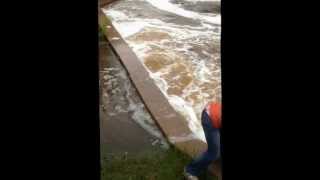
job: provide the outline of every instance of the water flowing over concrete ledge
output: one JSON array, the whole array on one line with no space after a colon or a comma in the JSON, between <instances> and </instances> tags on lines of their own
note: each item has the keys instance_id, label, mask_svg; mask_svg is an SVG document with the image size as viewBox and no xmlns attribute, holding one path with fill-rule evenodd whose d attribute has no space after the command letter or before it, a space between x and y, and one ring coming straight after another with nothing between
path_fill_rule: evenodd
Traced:
<instances>
[{"instance_id":1,"label":"water flowing over concrete ledge","mask_svg":"<svg viewBox=\"0 0 320 180\"><path fill-rule=\"evenodd\" d=\"M104 14L101 10L99 13L99 22L100 26L104 28L104 33L124 66L128 72L133 83L137 89L140 95L146 106L168 140L172 144L179 149L184 152L191 156L195 156L204 151L206 147L206 143L198 139L192 138L192 133L188 127L187 123L171 106L158 87L156 86L146 70L133 52L113 26L108 18Z\"/></svg>"},{"instance_id":2,"label":"water flowing over concrete ledge","mask_svg":"<svg viewBox=\"0 0 320 180\"><path fill-rule=\"evenodd\" d=\"M156 121L157 124L170 143L183 152L184 152L193 157L204 151L206 148L206 143L194 137L187 123L182 116L175 111L154 81L150 76L148 72L136 55L112 24L110 19L105 15L100 8L99 15L99 23L103 30L105 35L124 66L128 72L132 81L150 113ZM214 164L215 168L220 165Z\"/></svg>"}]
</instances>

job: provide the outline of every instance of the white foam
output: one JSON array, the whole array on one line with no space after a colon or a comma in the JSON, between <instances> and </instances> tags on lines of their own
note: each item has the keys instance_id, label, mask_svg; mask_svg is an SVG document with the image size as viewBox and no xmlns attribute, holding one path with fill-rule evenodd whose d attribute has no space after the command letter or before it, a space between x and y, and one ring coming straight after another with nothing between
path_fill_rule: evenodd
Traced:
<instances>
[{"instance_id":1,"label":"white foam","mask_svg":"<svg viewBox=\"0 0 320 180\"><path fill-rule=\"evenodd\" d=\"M120 19L127 19L128 17L125 13L120 11L114 10L113 10L109 8L110 9L102 9L103 13L104 13L110 17L111 17L112 20L116 20L116 21Z\"/></svg>"},{"instance_id":2,"label":"white foam","mask_svg":"<svg viewBox=\"0 0 320 180\"><path fill-rule=\"evenodd\" d=\"M133 49L133 50L138 56L140 60L144 58L146 54L147 50L148 51L152 49L147 45L144 43L131 43L127 40L126 39L124 40L128 43L129 47Z\"/></svg>"},{"instance_id":3,"label":"white foam","mask_svg":"<svg viewBox=\"0 0 320 180\"><path fill-rule=\"evenodd\" d=\"M111 38L111 40L120 40L120 38L118 37L115 37Z\"/></svg>"},{"instance_id":4,"label":"white foam","mask_svg":"<svg viewBox=\"0 0 320 180\"><path fill-rule=\"evenodd\" d=\"M129 102L129 107L128 105L127 111L132 113L131 117L132 117L133 120L150 134L155 137L161 140L161 144L160 142L161 147L165 149L169 148L169 146L159 129L157 127L154 121L150 115L147 111L143 103L139 102L135 102L132 98L132 96L139 96L136 94L132 94L132 92L136 92L135 91L129 79L129 77L127 77L123 79L125 82L126 97Z\"/></svg>"},{"instance_id":5,"label":"white foam","mask_svg":"<svg viewBox=\"0 0 320 180\"><path fill-rule=\"evenodd\" d=\"M146 26L146 23L144 23L140 21L126 22L127 21L121 22L121 21L130 19L124 12L113 10L109 8L110 9L102 9L103 12L109 17L113 20L112 23L122 36L124 38L125 38L134 34L140 31ZM119 23L117 22L120 21Z\"/></svg>"},{"instance_id":6,"label":"white foam","mask_svg":"<svg viewBox=\"0 0 320 180\"><path fill-rule=\"evenodd\" d=\"M124 38L131 36L137 33L143 29L146 25L146 23L141 22L137 21L135 22L129 22L117 23L113 23L117 30L119 30L119 32L123 37Z\"/></svg>"},{"instance_id":7,"label":"white foam","mask_svg":"<svg viewBox=\"0 0 320 180\"><path fill-rule=\"evenodd\" d=\"M171 136L169 137L169 141L174 144L176 143L190 141L190 140L199 139L193 134L187 134L189 135L181 136Z\"/></svg>"},{"instance_id":8,"label":"white foam","mask_svg":"<svg viewBox=\"0 0 320 180\"><path fill-rule=\"evenodd\" d=\"M128 111L124 109L121 105L116 105L114 108L114 109L117 113L128 112Z\"/></svg>"},{"instance_id":9,"label":"white foam","mask_svg":"<svg viewBox=\"0 0 320 180\"><path fill-rule=\"evenodd\" d=\"M213 17L202 15L201 15L198 13L191 11L186 10L174 4L170 3L170 1L168 0L145 0L148 2L152 5L159 9L173 13L178 15L181 16L189 18L205 20L211 23L217 24L221 24L221 17Z\"/></svg>"},{"instance_id":10,"label":"white foam","mask_svg":"<svg viewBox=\"0 0 320 180\"><path fill-rule=\"evenodd\" d=\"M114 23L114 25L117 29L121 30L119 31L124 38L131 36L141 31L146 25L146 24L142 22L137 21L135 22L128 22L118 23Z\"/></svg>"},{"instance_id":11,"label":"white foam","mask_svg":"<svg viewBox=\"0 0 320 180\"><path fill-rule=\"evenodd\" d=\"M107 82L107 88L111 90L111 96L120 96L117 93L121 92L119 85L120 81L123 86L126 98L122 97L119 97L120 103L114 106L114 112L109 112L109 116L115 116L119 113L130 113L131 117L138 125L144 129L151 135L158 139L158 143L161 147L165 149L169 148L169 145L156 125L154 121L148 112L143 104L140 99L137 99L138 95L135 89L132 85L129 78L126 73L125 69L115 68L104 68L104 74L105 72L104 78ZM104 92L104 96L107 98L108 94ZM129 103L125 102L125 100Z\"/></svg>"},{"instance_id":12,"label":"white foam","mask_svg":"<svg viewBox=\"0 0 320 180\"><path fill-rule=\"evenodd\" d=\"M169 102L174 108L174 109L185 117L187 118L188 124L190 129L196 136L196 137L205 142L206 142L204 133L202 129L201 124L197 117L196 116L196 112L195 114L193 107L192 109L192 105L187 102L180 97L174 95L170 95L169 98Z\"/></svg>"}]
</instances>

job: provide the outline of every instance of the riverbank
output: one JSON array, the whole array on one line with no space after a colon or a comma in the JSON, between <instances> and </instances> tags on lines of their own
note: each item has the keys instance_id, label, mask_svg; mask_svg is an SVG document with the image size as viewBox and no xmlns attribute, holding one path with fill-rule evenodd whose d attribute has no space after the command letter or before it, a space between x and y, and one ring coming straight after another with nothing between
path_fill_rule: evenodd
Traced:
<instances>
[{"instance_id":1,"label":"riverbank","mask_svg":"<svg viewBox=\"0 0 320 180\"><path fill-rule=\"evenodd\" d=\"M133 156L128 155L124 153L115 155L111 155L106 157L102 160L102 171L101 169L102 180L162 180L183 180L183 170L185 165L191 161L190 157L172 148L168 150L149 151L149 152ZM205 172L200 176L200 180L216 180L217 178L212 176Z\"/></svg>"}]
</instances>

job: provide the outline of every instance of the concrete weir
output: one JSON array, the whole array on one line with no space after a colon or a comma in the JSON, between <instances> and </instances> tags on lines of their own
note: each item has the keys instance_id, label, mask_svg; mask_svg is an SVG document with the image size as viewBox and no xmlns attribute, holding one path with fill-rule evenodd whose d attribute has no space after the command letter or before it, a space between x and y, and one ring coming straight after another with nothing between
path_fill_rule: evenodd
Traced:
<instances>
[{"instance_id":1,"label":"concrete weir","mask_svg":"<svg viewBox=\"0 0 320 180\"><path fill-rule=\"evenodd\" d=\"M205 150L207 145L201 138L195 138L194 132L190 127L190 122L186 121L185 117L178 113L177 111L168 100L167 96L159 86L158 87L154 80L150 75L150 71L156 71L162 68L162 66L167 65L165 61L163 64L153 64L152 60L150 61L141 62L141 59L129 45L118 30L114 25L111 18L106 15L102 7L99 11L99 24L113 49L126 69L134 85L151 115L159 127L170 143L183 152L193 157L199 154ZM193 21L186 18L181 21L170 14L165 14L172 22L169 23L186 23L188 28L193 28L197 26L194 24L194 27L188 25L194 23L198 23L197 21ZM194 46L188 50L197 52L204 60L212 51L203 51L201 46ZM221 177L220 162L215 162L213 165L213 173ZM175 95L179 96L183 91L183 89L172 88L167 91L170 95ZM168 37L166 34L162 34L158 32L156 36L164 39ZM183 78L179 81L172 82L174 83L189 82L187 78ZM205 91L208 88L194 80L193 81L196 85L200 84L199 87L204 87ZM208 97L219 99L215 94L209 94ZM140 36L134 36L133 40L141 41ZM147 37L146 41L152 41L152 36L145 36ZM175 69L183 68L185 66L178 66L174 64ZM219 50L214 50L213 54L220 54ZM108 0L104 5L108 6L109 2ZM207 26L214 26L207 22ZM191 75L188 74L183 77L188 77ZM210 47L210 44L208 49L216 49ZM218 82L215 79L211 82ZM179 47L179 43L174 46ZM196 38L194 42L199 41ZM217 84L215 87L220 88ZM143 16L143 12L141 12L141 16ZM156 12L153 16L157 16ZM194 68L190 64L190 68ZM149 68L147 70L145 66ZM211 85L213 84L207 83L207 84ZM193 100L196 101L195 97Z\"/></svg>"},{"instance_id":2,"label":"concrete weir","mask_svg":"<svg viewBox=\"0 0 320 180\"><path fill-rule=\"evenodd\" d=\"M121 61L128 72L132 81L151 114L169 141L171 143L184 152L192 156L194 156L203 151L206 147L206 143L197 139L182 138L190 134L191 132L186 121L174 110L159 89L154 83L146 70L142 65L130 48L120 36L106 16L100 11L100 17L99 22L101 26L108 27L104 32L108 40ZM114 40L115 37L120 39Z\"/></svg>"}]
</instances>

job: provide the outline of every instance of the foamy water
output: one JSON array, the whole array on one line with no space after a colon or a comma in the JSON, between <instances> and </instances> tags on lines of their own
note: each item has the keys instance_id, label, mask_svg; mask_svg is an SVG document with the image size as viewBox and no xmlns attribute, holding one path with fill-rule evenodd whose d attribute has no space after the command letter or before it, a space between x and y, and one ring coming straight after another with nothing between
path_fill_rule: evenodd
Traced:
<instances>
[{"instance_id":1,"label":"foamy water","mask_svg":"<svg viewBox=\"0 0 320 180\"><path fill-rule=\"evenodd\" d=\"M140 3L133 4L128 0L122 0L108 8L103 10L106 15L112 19L112 23L121 35L136 54L162 92L176 111L185 117L193 134L189 135L184 138L198 138L205 142L205 138L200 121L201 112L207 102L221 100L220 36L220 27L221 19L220 14L210 14L206 15L192 11L188 11L177 5L172 3L168 0L145 0L135 1ZM174 18L179 18L182 20L177 23ZM141 13L142 10L151 12L145 14ZM176 137L175 140L180 139L184 137ZM142 118L137 115L137 119Z\"/></svg>"},{"instance_id":2,"label":"foamy water","mask_svg":"<svg viewBox=\"0 0 320 180\"><path fill-rule=\"evenodd\" d=\"M139 97L128 76L126 70L119 65L115 68L105 68L103 72L104 76L103 75L104 83L105 87L108 92L103 94L107 100L111 101L110 97L111 98L117 99L117 104L113 107L113 111L109 112L108 111L108 115L113 116L117 116L122 113L127 113L131 114L131 118L140 126L144 129L150 134L156 138L156 141L152 143L152 145L159 144L161 148L167 149L170 147L167 141L157 126ZM124 95L122 94L124 91Z\"/></svg>"},{"instance_id":3,"label":"foamy water","mask_svg":"<svg viewBox=\"0 0 320 180\"><path fill-rule=\"evenodd\" d=\"M211 23L221 24L221 20L220 15L216 15L215 17L201 15L198 13L191 11L186 10L174 4L170 3L170 0L145 0L157 8L163 10L163 11L167 11L178 15L181 16L189 18L203 20L207 21Z\"/></svg>"}]
</instances>

